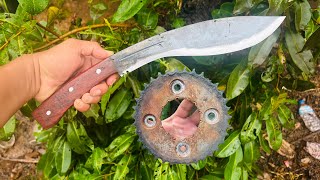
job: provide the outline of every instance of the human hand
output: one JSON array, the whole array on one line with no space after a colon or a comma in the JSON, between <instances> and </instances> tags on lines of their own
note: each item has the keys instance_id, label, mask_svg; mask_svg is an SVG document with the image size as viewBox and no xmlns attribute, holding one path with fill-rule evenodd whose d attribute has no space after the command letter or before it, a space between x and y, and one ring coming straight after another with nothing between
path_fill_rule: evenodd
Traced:
<instances>
[{"instance_id":1,"label":"human hand","mask_svg":"<svg viewBox=\"0 0 320 180\"><path fill-rule=\"evenodd\" d=\"M96 42L85 41L73 39L68 39L62 43L46 51L38 53L35 59L35 64L38 64L39 67L40 87L35 97L38 101L42 102L55 92L59 87L67 81L83 72L92 66L112 55L113 53L105 50ZM78 110L82 112L86 111L90 108L90 104L98 103L100 100L102 95L107 91L108 87L114 83L117 79L119 75L115 74L107 78L105 82L102 82L91 89L90 92L86 93L79 99L75 100L74 107Z\"/></svg>"},{"instance_id":2,"label":"human hand","mask_svg":"<svg viewBox=\"0 0 320 180\"><path fill-rule=\"evenodd\" d=\"M166 119L162 121L162 125L165 130L172 136L175 138L180 139L184 139L193 135L197 130L200 119L200 114L198 110L196 110L193 114L189 116L190 111L191 111L194 105L191 101L184 99L181 103L175 113Z\"/></svg>"}]
</instances>

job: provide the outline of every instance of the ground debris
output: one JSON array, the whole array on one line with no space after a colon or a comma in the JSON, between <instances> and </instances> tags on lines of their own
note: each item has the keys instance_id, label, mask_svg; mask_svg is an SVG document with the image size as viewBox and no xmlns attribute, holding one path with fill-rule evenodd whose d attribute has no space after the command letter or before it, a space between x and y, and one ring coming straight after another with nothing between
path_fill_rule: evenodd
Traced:
<instances>
[{"instance_id":1,"label":"ground debris","mask_svg":"<svg viewBox=\"0 0 320 180\"><path fill-rule=\"evenodd\" d=\"M320 143L307 142L305 149L311 156L319 160L320 160Z\"/></svg>"}]
</instances>

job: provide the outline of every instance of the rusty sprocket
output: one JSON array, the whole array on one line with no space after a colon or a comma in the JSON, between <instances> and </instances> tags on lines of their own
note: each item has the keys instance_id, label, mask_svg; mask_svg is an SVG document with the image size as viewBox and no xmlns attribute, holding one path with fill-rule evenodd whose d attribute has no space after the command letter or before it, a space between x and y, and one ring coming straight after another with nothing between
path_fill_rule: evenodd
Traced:
<instances>
[{"instance_id":1,"label":"rusty sprocket","mask_svg":"<svg viewBox=\"0 0 320 180\"><path fill-rule=\"evenodd\" d=\"M217 149L219 144L223 142L226 135L226 130L228 126L228 119L231 117L227 114L228 108L226 105L226 101L223 97L221 91L217 90L217 85L212 83L201 75L196 74L194 71L190 72L182 71L184 72L171 72L164 75L159 74L158 78L151 81L141 93L141 97L137 101L137 105L135 108L135 124L139 138L146 148L150 150L152 154L166 162L174 163L193 163L212 155L213 151ZM200 122L198 126L198 130L190 137L180 140L174 138L163 129L161 122L161 115L163 107L169 102L176 99L187 99L195 104L200 113Z\"/></svg>"}]
</instances>

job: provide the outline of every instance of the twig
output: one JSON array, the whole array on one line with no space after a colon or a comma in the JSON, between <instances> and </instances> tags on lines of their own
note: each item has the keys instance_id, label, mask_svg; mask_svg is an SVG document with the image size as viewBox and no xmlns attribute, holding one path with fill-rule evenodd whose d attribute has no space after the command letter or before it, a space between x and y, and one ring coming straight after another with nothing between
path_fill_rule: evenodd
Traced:
<instances>
[{"instance_id":1,"label":"twig","mask_svg":"<svg viewBox=\"0 0 320 180\"><path fill-rule=\"evenodd\" d=\"M39 162L38 160L34 160L20 159L16 159L12 158L14 159L2 157L0 155L0 159L6 161L18 162L25 163L34 163L35 164Z\"/></svg>"},{"instance_id":2,"label":"twig","mask_svg":"<svg viewBox=\"0 0 320 180\"><path fill-rule=\"evenodd\" d=\"M0 47L0 51L4 49L9 43L10 41L21 34L24 30L23 28L21 31L16 34L12 36Z\"/></svg>"},{"instance_id":3,"label":"twig","mask_svg":"<svg viewBox=\"0 0 320 180\"><path fill-rule=\"evenodd\" d=\"M54 35L58 38L60 38L60 35L46 27L42 25L38 22L36 24L41 28Z\"/></svg>"},{"instance_id":4,"label":"twig","mask_svg":"<svg viewBox=\"0 0 320 180\"><path fill-rule=\"evenodd\" d=\"M82 31L89 29L99 28L109 26L106 24L94 24L96 25L92 25L79 28L73 30L68 32L67 33L60 36L59 38L47 43L47 44L34 50L35 51L39 51L48 47L64 39L65 38L66 38L71 35L76 33ZM114 24L110 26L117 27L131 27L134 25L122 24Z\"/></svg>"},{"instance_id":5,"label":"twig","mask_svg":"<svg viewBox=\"0 0 320 180\"><path fill-rule=\"evenodd\" d=\"M301 141L302 140L308 139L309 138L315 135L320 133L320 130L319 130L317 131L316 131L306 136L300 138L296 140L291 142L291 144L294 144Z\"/></svg>"}]
</instances>

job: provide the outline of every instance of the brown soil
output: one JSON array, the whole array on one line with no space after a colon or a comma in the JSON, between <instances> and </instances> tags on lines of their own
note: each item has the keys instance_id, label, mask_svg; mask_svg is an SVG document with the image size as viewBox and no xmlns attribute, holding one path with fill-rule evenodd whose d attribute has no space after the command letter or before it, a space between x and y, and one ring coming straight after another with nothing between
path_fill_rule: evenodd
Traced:
<instances>
[{"instance_id":1,"label":"brown soil","mask_svg":"<svg viewBox=\"0 0 320 180\"><path fill-rule=\"evenodd\" d=\"M320 161L314 158L305 150L306 142L315 142L320 143L320 131L314 132L309 131L305 126L302 120L299 116L297 112L298 110L298 106L292 106L291 109L295 113L296 121L296 125L294 129L283 129L283 138L293 146L294 146L295 156L293 159L289 159L275 152L270 155L263 153L261 158L258 163L264 173L263 178L260 179L288 179L292 180L296 179L315 180L320 180ZM298 100L306 97L306 103L313 107L319 118L320 116L320 65L317 70L317 74L311 80L317 87L303 92L294 91L288 92L291 99ZM307 163L302 163L305 161L310 161Z\"/></svg>"}]
</instances>

